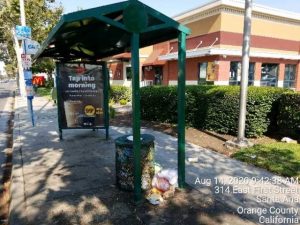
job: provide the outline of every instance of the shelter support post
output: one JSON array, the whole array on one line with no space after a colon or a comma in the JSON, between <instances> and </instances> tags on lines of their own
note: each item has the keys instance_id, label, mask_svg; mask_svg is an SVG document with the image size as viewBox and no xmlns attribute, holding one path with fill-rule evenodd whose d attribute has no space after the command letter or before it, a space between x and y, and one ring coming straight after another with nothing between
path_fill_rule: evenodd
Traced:
<instances>
[{"instance_id":1,"label":"shelter support post","mask_svg":"<svg viewBox=\"0 0 300 225\"><path fill-rule=\"evenodd\" d=\"M182 32L179 34L178 41L178 184L180 188L183 188L185 183L185 89L186 63L185 65L186 57L186 34Z\"/></svg>"},{"instance_id":2,"label":"shelter support post","mask_svg":"<svg viewBox=\"0 0 300 225\"><path fill-rule=\"evenodd\" d=\"M110 87L109 86L109 75L107 67L107 63L105 61L103 65L104 81L104 89L105 93L104 96L104 111L105 119L104 123L105 123L106 136L106 140L110 139L109 138L109 102L108 91Z\"/></svg>"},{"instance_id":3,"label":"shelter support post","mask_svg":"<svg viewBox=\"0 0 300 225\"><path fill-rule=\"evenodd\" d=\"M141 138L140 127L140 123L141 125L140 118L140 89L139 66L139 41L140 35L137 33L132 33L131 42L131 53L132 57L131 61L133 77L132 75L132 96L133 118L133 140L134 162L134 198L136 202L141 201L141 155L140 151L141 147L141 143L140 136Z\"/></svg>"},{"instance_id":4,"label":"shelter support post","mask_svg":"<svg viewBox=\"0 0 300 225\"><path fill-rule=\"evenodd\" d=\"M61 93L60 80L58 67L58 63L56 63L56 72L55 77L56 75L55 79L57 91L57 108L58 118L59 134L59 139L62 140L63 140L63 135L61 125L61 121L60 123L62 116L61 108L59 107L61 104L61 97L60 99Z\"/></svg>"}]
</instances>

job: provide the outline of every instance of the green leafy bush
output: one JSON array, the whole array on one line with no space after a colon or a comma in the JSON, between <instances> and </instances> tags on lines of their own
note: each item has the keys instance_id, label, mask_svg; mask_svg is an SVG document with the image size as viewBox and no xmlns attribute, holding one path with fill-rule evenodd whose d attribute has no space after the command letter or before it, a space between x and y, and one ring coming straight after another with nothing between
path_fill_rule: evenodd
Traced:
<instances>
[{"instance_id":1,"label":"green leafy bush","mask_svg":"<svg viewBox=\"0 0 300 225\"><path fill-rule=\"evenodd\" d=\"M109 115L111 119L115 118L116 113L115 109L111 106L109 106Z\"/></svg>"},{"instance_id":2,"label":"green leafy bush","mask_svg":"<svg viewBox=\"0 0 300 225\"><path fill-rule=\"evenodd\" d=\"M51 77L51 80L50 78L46 81L45 86L46 88L50 88L50 89L54 87L54 81Z\"/></svg>"},{"instance_id":3,"label":"green leafy bush","mask_svg":"<svg viewBox=\"0 0 300 225\"><path fill-rule=\"evenodd\" d=\"M125 99L121 99L120 101L120 105L125 105L129 102Z\"/></svg>"},{"instance_id":4,"label":"green leafy bush","mask_svg":"<svg viewBox=\"0 0 300 225\"><path fill-rule=\"evenodd\" d=\"M207 110L206 115L207 115L205 119L202 123L204 124L203 128L221 133L227 133L232 134L236 133L238 125L239 105L239 90L237 86L223 86L214 88L210 90L206 93L207 103ZM196 123L195 126L199 127Z\"/></svg>"},{"instance_id":5,"label":"green leafy bush","mask_svg":"<svg viewBox=\"0 0 300 225\"><path fill-rule=\"evenodd\" d=\"M281 96L279 103L279 111L278 115L277 122L280 132L285 134L286 135L295 135L294 131L296 127L300 125L300 93L286 93Z\"/></svg>"},{"instance_id":6,"label":"green leafy bush","mask_svg":"<svg viewBox=\"0 0 300 225\"><path fill-rule=\"evenodd\" d=\"M177 116L177 87L171 86L150 86L141 88L141 114L143 117L143 119L154 121L175 123Z\"/></svg>"},{"instance_id":7,"label":"green leafy bush","mask_svg":"<svg viewBox=\"0 0 300 225\"><path fill-rule=\"evenodd\" d=\"M187 86L186 91L186 123L191 126L198 128L212 130L221 133L226 133L236 135L238 127L239 107L239 94L240 90L238 86L213 86L209 85L201 86ZM266 87L249 87L247 104L246 127L246 135L249 137L255 137L260 136L266 132L271 128L270 124L276 119L278 107L278 99L286 90L280 88ZM143 119L164 122L177 123L177 86L171 87L146 87L141 89L141 111Z\"/></svg>"},{"instance_id":8,"label":"green leafy bush","mask_svg":"<svg viewBox=\"0 0 300 225\"><path fill-rule=\"evenodd\" d=\"M128 101L126 102L130 102L131 100L131 89L129 87L113 85L113 86L110 87L110 93L109 91L110 97L110 101L112 101L118 103L119 103L121 99Z\"/></svg>"}]
</instances>

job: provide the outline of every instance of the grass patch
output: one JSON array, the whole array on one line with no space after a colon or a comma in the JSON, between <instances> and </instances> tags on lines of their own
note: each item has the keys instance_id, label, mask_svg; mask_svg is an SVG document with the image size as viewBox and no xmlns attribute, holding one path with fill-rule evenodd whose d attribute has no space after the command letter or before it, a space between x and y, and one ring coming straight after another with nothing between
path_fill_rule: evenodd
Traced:
<instances>
[{"instance_id":1,"label":"grass patch","mask_svg":"<svg viewBox=\"0 0 300 225\"><path fill-rule=\"evenodd\" d=\"M294 178L300 177L300 144L292 144L277 142L276 143L256 145L252 147L243 149L232 155L233 158L246 162L259 167L264 168L276 174L288 177L296 177Z\"/></svg>"},{"instance_id":2,"label":"grass patch","mask_svg":"<svg viewBox=\"0 0 300 225\"><path fill-rule=\"evenodd\" d=\"M37 93L35 93L39 96L48 97L50 100L51 98L51 88L49 87L50 88L46 87L40 87L37 89Z\"/></svg>"}]
</instances>

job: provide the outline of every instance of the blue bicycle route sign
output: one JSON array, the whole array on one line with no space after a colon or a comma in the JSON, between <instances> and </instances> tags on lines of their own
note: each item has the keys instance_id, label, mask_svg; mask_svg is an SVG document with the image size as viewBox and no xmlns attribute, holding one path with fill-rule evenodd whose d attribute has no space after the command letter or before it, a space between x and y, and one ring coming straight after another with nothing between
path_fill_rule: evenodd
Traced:
<instances>
[{"instance_id":1,"label":"blue bicycle route sign","mask_svg":"<svg viewBox=\"0 0 300 225\"><path fill-rule=\"evenodd\" d=\"M18 40L30 39L31 37L31 28L27 26L22 26L16 25L16 35Z\"/></svg>"}]
</instances>

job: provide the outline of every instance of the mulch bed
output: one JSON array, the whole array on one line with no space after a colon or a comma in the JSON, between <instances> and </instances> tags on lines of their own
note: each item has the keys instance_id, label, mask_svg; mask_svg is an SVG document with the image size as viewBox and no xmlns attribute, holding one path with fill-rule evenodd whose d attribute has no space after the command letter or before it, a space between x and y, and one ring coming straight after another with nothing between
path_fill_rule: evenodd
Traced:
<instances>
[{"instance_id":1,"label":"mulch bed","mask_svg":"<svg viewBox=\"0 0 300 225\"><path fill-rule=\"evenodd\" d=\"M186 127L186 141L225 155L230 156L238 150L236 149L229 149L224 146L224 144L227 140L231 140L235 138L234 136L226 134L221 134L210 131L196 129L191 127ZM175 137L177 136L177 129L176 125L167 123L162 123L142 120L141 123L142 127L149 128L154 129L152 130L160 131ZM132 127L132 115L129 113L118 113L115 117L110 120L110 125L115 126L123 126ZM249 139L255 144L261 144L270 143L278 141L281 138L278 136L270 137L265 136L255 139Z\"/></svg>"}]
</instances>

